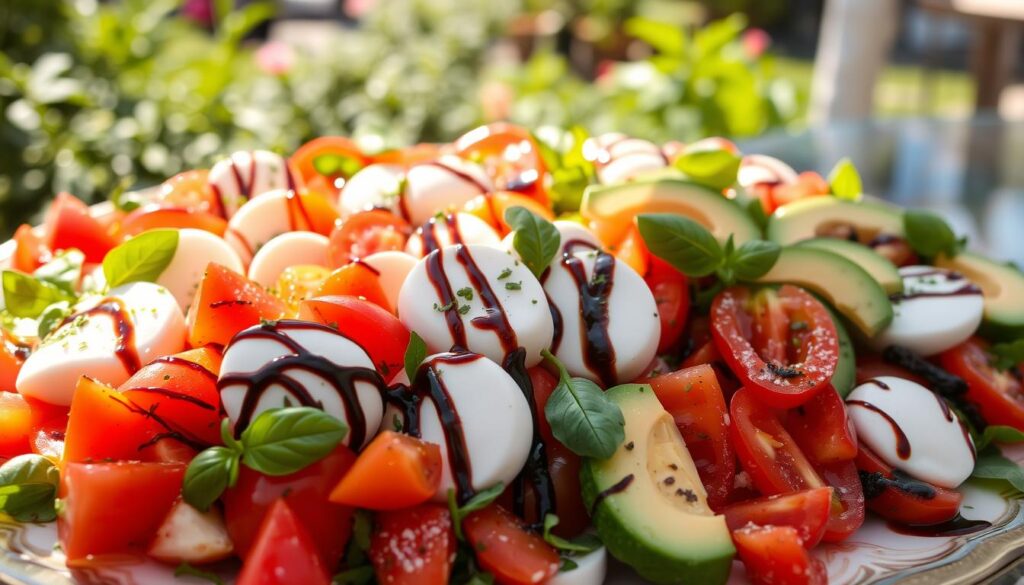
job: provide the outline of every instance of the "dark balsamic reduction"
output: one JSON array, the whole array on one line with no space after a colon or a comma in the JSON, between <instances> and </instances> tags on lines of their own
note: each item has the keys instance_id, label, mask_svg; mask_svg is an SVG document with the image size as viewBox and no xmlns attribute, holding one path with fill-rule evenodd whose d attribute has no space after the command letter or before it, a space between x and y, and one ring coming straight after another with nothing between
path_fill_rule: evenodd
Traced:
<instances>
[{"instance_id":1,"label":"dark balsamic reduction","mask_svg":"<svg viewBox=\"0 0 1024 585\"><path fill-rule=\"evenodd\" d=\"M892 489L921 499L928 500L934 499L937 494L934 487L918 480L897 469L893 469L889 477L880 472L859 471L860 480L863 487L865 499L870 500L880 496L887 489Z\"/></svg>"},{"instance_id":2,"label":"dark balsamic reduction","mask_svg":"<svg viewBox=\"0 0 1024 585\"><path fill-rule=\"evenodd\" d=\"M444 314L448 328L453 340L453 349L467 349L467 339L465 329L461 318L455 306L455 297L445 272L444 265L444 255L440 250L426 256L426 267L428 279L433 286L442 306L447 307Z\"/></svg>"},{"instance_id":3,"label":"dark balsamic reduction","mask_svg":"<svg viewBox=\"0 0 1024 585\"><path fill-rule=\"evenodd\" d=\"M142 451L164 439L174 439L199 452L209 445L200 439L192 435L183 429L178 429L158 414L159 402L152 404L147 409L140 406L128 398L111 395L109 398L133 413L148 418L164 429L163 432L157 433L148 440L137 447L137 451ZM151 389L141 388L137 389L144 392Z\"/></svg>"},{"instance_id":4,"label":"dark balsamic reduction","mask_svg":"<svg viewBox=\"0 0 1024 585\"><path fill-rule=\"evenodd\" d=\"M436 230L439 217L436 216L427 221L420 229L424 256L442 247L439 242ZM452 244L463 244L462 235L459 226L458 218L456 213L448 213L443 217Z\"/></svg>"},{"instance_id":5,"label":"dark balsamic reduction","mask_svg":"<svg viewBox=\"0 0 1024 585\"><path fill-rule=\"evenodd\" d=\"M5 350L17 359L24 362L32 353L32 346L11 337L5 332L1 332L2 338Z\"/></svg>"},{"instance_id":6,"label":"dark balsamic reduction","mask_svg":"<svg viewBox=\"0 0 1024 585\"><path fill-rule=\"evenodd\" d=\"M874 385L882 389L887 391L891 390L890 386L882 381L875 378L873 378L863 382L863 384L869 384Z\"/></svg>"},{"instance_id":7,"label":"dark balsamic reduction","mask_svg":"<svg viewBox=\"0 0 1024 585\"><path fill-rule=\"evenodd\" d=\"M911 446L908 438L895 420L887 413L873 404L860 400L847 400L845 404L859 406L865 408L874 412L884 418L891 426L896 438L897 444L897 455L904 460L908 459L911 455Z\"/></svg>"},{"instance_id":8,"label":"dark balsamic reduction","mask_svg":"<svg viewBox=\"0 0 1024 585\"><path fill-rule=\"evenodd\" d=\"M125 389L125 392L135 392L159 395L171 399L190 403L205 410L217 411L217 406L188 394L161 387L154 387L149 386L145 387L132 387Z\"/></svg>"},{"instance_id":9,"label":"dark balsamic reduction","mask_svg":"<svg viewBox=\"0 0 1024 585\"><path fill-rule=\"evenodd\" d=\"M969 520L958 514L954 518L942 523L931 525L904 525L891 522L887 523L888 527L895 532L905 535L923 537L945 537L967 535L987 529L992 526L991 522L980 520Z\"/></svg>"},{"instance_id":10,"label":"dark balsamic reduction","mask_svg":"<svg viewBox=\"0 0 1024 585\"><path fill-rule=\"evenodd\" d=\"M358 382L370 383L383 395L387 387L377 371L370 368L341 366L322 356L314 354L283 332L291 330L318 330L341 336L337 331L327 326L311 322L286 320L242 331L235 336L233 344L245 339L263 339L278 343L293 353L279 357L266 364L255 372L226 374L219 379L218 388L222 390L228 386L240 385L246 388L241 409L235 424L235 430L238 434L251 423L257 406L263 394L273 386L278 385L285 389L299 405L322 408L322 403L310 394L306 387L288 375L289 371L306 371L326 381L337 393L344 407L349 429L348 444L354 448L361 447L367 436L367 432L377 430L367 428L367 422L354 385Z\"/></svg>"},{"instance_id":11,"label":"dark balsamic reduction","mask_svg":"<svg viewBox=\"0 0 1024 585\"><path fill-rule=\"evenodd\" d=\"M456 259L464 268L472 285L478 292L485 309L485 315L472 318L470 323L480 329L493 331L501 343L505 359L515 351L519 346L517 335L511 325L500 301L481 270L473 259L468 248L460 243L455 250ZM458 312L453 306L446 312L450 314Z\"/></svg>"},{"instance_id":12,"label":"dark balsamic reduction","mask_svg":"<svg viewBox=\"0 0 1024 585\"><path fill-rule=\"evenodd\" d=\"M594 500L590 510L590 516L592 517L601 503L607 498L611 496L625 491L633 481L635 479L633 474L629 474L621 480L604 490L598 493Z\"/></svg>"},{"instance_id":13,"label":"dark balsamic reduction","mask_svg":"<svg viewBox=\"0 0 1024 585\"><path fill-rule=\"evenodd\" d=\"M176 356L171 355L157 358L150 362L150 365L159 363L163 363L185 367L194 371L206 377L215 384L217 380L217 374L211 371L202 365L196 362Z\"/></svg>"},{"instance_id":14,"label":"dark balsamic reduction","mask_svg":"<svg viewBox=\"0 0 1024 585\"><path fill-rule=\"evenodd\" d=\"M535 505L533 510L536 521L534 529L543 530L543 521L547 514L556 512L557 498L548 463L547 449L540 432L539 412L536 404L532 382L525 364L526 352L525 348L518 348L508 356L502 365L519 386L529 407L533 425L532 443L526 463L513 484L513 496L514 512L521 517L526 517L526 504L525 497L528 489L532 489Z\"/></svg>"},{"instance_id":15,"label":"dark balsamic reduction","mask_svg":"<svg viewBox=\"0 0 1024 585\"><path fill-rule=\"evenodd\" d=\"M357 264L376 275L380 276L380 271L368 263L361 259L353 259L352 262L353 264Z\"/></svg>"},{"instance_id":16,"label":"dark balsamic reduction","mask_svg":"<svg viewBox=\"0 0 1024 585\"><path fill-rule=\"evenodd\" d=\"M981 289L974 284L968 283L954 290L942 292L934 291L921 291L905 293L896 293L889 295L890 300L896 302L921 298L935 298L959 296L973 296L982 294Z\"/></svg>"},{"instance_id":17,"label":"dark balsamic reduction","mask_svg":"<svg viewBox=\"0 0 1024 585\"><path fill-rule=\"evenodd\" d=\"M136 373L141 367L140 361L135 343L135 334L134 325L130 318L122 301L114 297L107 297L90 309L73 314L67 317L62 321L61 326L71 323L80 317L88 317L102 314L110 317L119 340L115 349L115 354L130 375Z\"/></svg>"},{"instance_id":18,"label":"dark balsamic reduction","mask_svg":"<svg viewBox=\"0 0 1024 585\"><path fill-rule=\"evenodd\" d=\"M222 300L216 301L209 303L209 308L213 309L217 309L222 307L239 306L245 306L254 304L252 301L241 299L230 299L226 300Z\"/></svg>"},{"instance_id":19,"label":"dark balsamic reduction","mask_svg":"<svg viewBox=\"0 0 1024 585\"><path fill-rule=\"evenodd\" d=\"M456 176L461 180L474 186L482 193L490 191L489 187L481 182L471 175L458 169L452 167L439 160L424 162L424 165L437 167L445 170Z\"/></svg>"}]
</instances>

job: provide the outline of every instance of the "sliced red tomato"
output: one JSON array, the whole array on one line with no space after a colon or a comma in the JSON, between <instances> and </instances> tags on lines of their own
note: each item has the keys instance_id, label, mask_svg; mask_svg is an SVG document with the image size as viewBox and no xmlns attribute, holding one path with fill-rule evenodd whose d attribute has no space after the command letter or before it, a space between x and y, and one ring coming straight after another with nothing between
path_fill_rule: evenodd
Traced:
<instances>
[{"instance_id":1,"label":"sliced red tomato","mask_svg":"<svg viewBox=\"0 0 1024 585\"><path fill-rule=\"evenodd\" d=\"M33 429L33 419L31 407L21 395L14 392L0 391L0 459L8 458L27 453L31 451L31 437Z\"/></svg>"},{"instance_id":2,"label":"sliced red tomato","mask_svg":"<svg viewBox=\"0 0 1024 585\"><path fill-rule=\"evenodd\" d=\"M371 157L374 164L392 164L406 166L411 166L420 163L435 160L445 154L445 147L439 144L429 143L421 143L404 148L389 150L381 152Z\"/></svg>"},{"instance_id":3,"label":"sliced red tomato","mask_svg":"<svg viewBox=\"0 0 1024 585\"><path fill-rule=\"evenodd\" d=\"M370 542L369 556L374 568L378 583L386 583L392 585L445 585L449 582L456 545L450 513L447 506L427 503L407 509L377 513L375 529Z\"/></svg>"},{"instance_id":4,"label":"sliced red tomato","mask_svg":"<svg viewBox=\"0 0 1024 585\"><path fill-rule=\"evenodd\" d=\"M473 129L456 140L454 144L457 154L462 157L482 164L489 174L494 180L498 189L515 191L531 197L546 205L548 200L544 182L547 169L539 150L529 130L523 127L503 122L498 122Z\"/></svg>"},{"instance_id":5,"label":"sliced red tomato","mask_svg":"<svg viewBox=\"0 0 1024 585\"><path fill-rule=\"evenodd\" d=\"M858 351L856 363L856 383L861 384L871 379L883 376L892 376L907 379L918 383L927 387L929 384L925 379L900 366L884 361L880 355Z\"/></svg>"},{"instance_id":6,"label":"sliced red tomato","mask_svg":"<svg viewBox=\"0 0 1024 585\"><path fill-rule=\"evenodd\" d=\"M728 401L731 397L740 387L740 383L718 354L713 341L708 340L694 351L681 363L680 367L684 369L706 364L713 368L721 388Z\"/></svg>"},{"instance_id":7,"label":"sliced red tomato","mask_svg":"<svg viewBox=\"0 0 1024 585\"><path fill-rule=\"evenodd\" d=\"M223 216L220 200L211 187L208 180L209 170L200 169L182 172L165 181L161 187L159 200L169 206L186 208L197 212L213 214L219 217Z\"/></svg>"},{"instance_id":8,"label":"sliced red tomato","mask_svg":"<svg viewBox=\"0 0 1024 585\"><path fill-rule=\"evenodd\" d=\"M511 229L505 221L505 214L508 209L514 207L523 207L536 214L550 221L554 219L554 215L548 206L525 195L506 191L498 191L493 193L485 193L477 196L467 202L463 207L463 211L475 215L492 226L503 236L509 233Z\"/></svg>"},{"instance_id":9,"label":"sliced red tomato","mask_svg":"<svg viewBox=\"0 0 1024 585\"><path fill-rule=\"evenodd\" d=\"M667 351L677 344L686 328L690 307L690 298L688 280L684 275L662 259L651 256L648 270L645 279L655 298L661 323L661 334L658 346L658 353L662 353Z\"/></svg>"},{"instance_id":10,"label":"sliced red tomato","mask_svg":"<svg viewBox=\"0 0 1024 585\"><path fill-rule=\"evenodd\" d=\"M817 545L824 535L829 518L832 501L832 487L822 487L788 494L771 496L731 505L722 510L730 530L739 530L751 524L759 526L788 526L796 529L805 548L810 549Z\"/></svg>"},{"instance_id":11,"label":"sliced red tomato","mask_svg":"<svg viewBox=\"0 0 1024 585\"><path fill-rule=\"evenodd\" d=\"M11 267L16 270L30 274L52 258L52 253L43 238L38 235L32 226L23 223L14 233L15 248L11 260Z\"/></svg>"},{"instance_id":12,"label":"sliced red tomato","mask_svg":"<svg viewBox=\"0 0 1024 585\"><path fill-rule=\"evenodd\" d=\"M963 496L957 491L944 488L913 478L906 474L894 469L863 445L861 445L856 461L856 466L860 472L865 489L865 495L867 507L884 518L903 524L914 525L925 525L941 523L953 518L959 511Z\"/></svg>"},{"instance_id":13,"label":"sliced red tomato","mask_svg":"<svg viewBox=\"0 0 1024 585\"><path fill-rule=\"evenodd\" d=\"M110 250L118 244L118 240L98 221L90 215L88 207L80 200L68 193L60 193L51 205L46 218L46 243L49 249L55 251L76 248L83 252L87 263L99 263Z\"/></svg>"},{"instance_id":14,"label":"sliced red tomato","mask_svg":"<svg viewBox=\"0 0 1024 585\"><path fill-rule=\"evenodd\" d=\"M121 233L125 236L133 236L152 229L167 228L190 228L203 230L222 237L227 229L227 221L221 217L210 213L184 207L174 207L158 204L152 204L138 208L127 215L121 222Z\"/></svg>"},{"instance_id":15,"label":"sliced red tomato","mask_svg":"<svg viewBox=\"0 0 1024 585\"><path fill-rule=\"evenodd\" d=\"M302 301L299 306L299 318L324 324L334 328L359 345L367 352L385 380L389 381L402 370L405 352L409 343L410 333L396 316L375 303L352 296L322 296Z\"/></svg>"},{"instance_id":16,"label":"sliced red tomato","mask_svg":"<svg viewBox=\"0 0 1024 585\"><path fill-rule=\"evenodd\" d=\"M988 342L974 336L958 346L944 352L940 356L940 364L949 372L964 379L968 384L967 400L977 405L981 415L989 424L1006 425L1024 430L1024 384L1020 375L1024 363L1016 366L1016 376L1012 370L1001 371L992 366L993 357L988 350Z\"/></svg>"},{"instance_id":17,"label":"sliced red tomato","mask_svg":"<svg viewBox=\"0 0 1024 585\"><path fill-rule=\"evenodd\" d=\"M379 273L367 264L362 262L354 262L339 268L329 275L317 292L316 296L320 297L329 296L348 296L357 297L375 304L393 313L395 308L391 307L380 281Z\"/></svg>"},{"instance_id":18,"label":"sliced red tomato","mask_svg":"<svg viewBox=\"0 0 1024 585\"><path fill-rule=\"evenodd\" d=\"M729 441L728 412L724 397L713 369L707 365L700 365L659 376L647 380L665 409L672 415L698 470L702 482L706 488L708 503L715 511L727 503L733 489L735 474L735 454Z\"/></svg>"},{"instance_id":19,"label":"sliced red tomato","mask_svg":"<svg viewBox=\"0 0 1024 585\"><path fill-rule=\"evenodd\" d=\"M771 198L776 208L804 198L828 195L831 191L829 184L820 174L812 171L807 171L800 173L795 183L775 185L771 190Z\"/></svg>"},{"instance_id":20,"label":"sliced red tomato","mask_svg":"<svg viewBox=\"0 0 1024 585\"><path fill-rule=\"evenodd\" d=\"M526 585L542 583L558 572L560 561L559 554L538 535L527 530L521 520L498 505L493 504L483 509L472 513L463 521L463 528L467 541L475 551L478 563L485 570L494 575L496 582L502 585Z\"/></svg>"},{"instance_id":21,"label":"sliced red tomato","mask_svg":"<svg viewBox=\"0 0 1024 585\"><path fill-rule=\"evenodd\" d=\"M836 331L828 310L808 292L791 285L784 285L777 291L767 288L753 294L745 287L731 287L716 296L711 309L711 333L719 353L744 386L769 405L784 408L795 407L805 402L829 383L838 361L838 344Z\"/></svg>"},{"instance_id":22,"label":"sliced red tomato","mask_svg":"<svg viewBox=\"0 0 1024 585\"><path fill-rule=\"evenodd\" d=\"M68 418L66 414L62 419L57 418L46 421L34 427L30 439L32 452L57 460L63 460L66 431L68 424Z\"/></svg>"},{"instance_id":23,"label":"sliced red tomato","mask_svg":"<svg viewBox=\"0 0 1024 585\"><path fill-rule=\"evenodd\" d=\"M745 566L747 576L754 585L824 585L828 582L826 569L823 562L811 556L807 549L803 546L799 532L791 526L749 526L732 532L732 536L739 556Z\"/></svg>"},{"instance_id":24,"label":"sliced red tomato","mask_svg":"<svg viewBox=\"0 0 1024 585\"><path fill-rule=\"evenodd\" d=\"M63 456L65 462L75 462L111 460L137 460L143 457L142 453L149 444L150 440L164 429L142 409L116 390L86 376L82 376L77 384L70 409Z\"/></svg>"},{"instance_id":25,"label":"sliced red tomato","mask_svg":"<svg viewBox=\"0 0 1024 585\"><path fill-rule=\"evenodd\" d=\"M187 317L189 342L194 348L210 344L225 346L237 332L257 324L262 320L276 320L285 316L286 308L284 303L257 284L230 269L215 263L210 263L200 284Z\"/></svg>"},{"instance_id":26,"label":"sliced red tomato","mask_svg":"<svg viewBox=\"0 0 1024 585\"><path fill-rule=\"evenodd\" d=\"M141 556L172 506L179 497L186 464L136 462L88 463L68 462L62 468L60 496L63 502L63 510L58 519L58 534L69 566L90 563L94 557Z\"/></svg>"},{"instance_id":27,"label":"sliced red tomato","mask_svg":"<svg viewBox=\"0 0 1024 585\"><path fill-rule=\"evenodd\" d=\"M243 559L249 555L262 520L271 506L278 499L286 500L300 523L308 530L313 539L324 567L335 567L343 554L351 534L353 508L329 502L328 495L354 463L355 455L343 446L339 446L327 457L293 474L275 477L263 475L245 466L241 467L237 484L225 492L223 500L227 528L236 550Z\"/></svg>"},{"instance_id":28,"label":"sliced red tomato","mask_svg":"<svg viewBox=\"0 0 1024 585\"><path fill-rule=\"evenodd\" d=\"M274 501L259 528L253 548L244 559L244 563L236 581L237 585L289 585L301 583L311 585L327 585L331 582L312 537L284 497Z\"/></svg>"},{"instance_id":29,"label":"sliced red tomato","mask_svg":"<svg viewBox=\"0 0 1024 585\"><path fill-rule=\"evenodd\" d=\"M331 268L341 268L356 259L364 258L376 252L385 251L403 251L407 240L412 231L410 225L402 218L388 211L376 209L355 213L339 222L329 236L328 263Z\"/></svg>"},{"instance_id":30,"label":"sliced red tomato","mask_svg":"<svg viewBox=\"0 0 1024 585\"><path fill-rule=\"evenodd\" d=\"M621 241L611 248L617 260L627 264L640 275L646 275L649 270L649 264L654 257L649 252L636 224L631 225L622 241Z\"/></svg>"},{"instance_id":31,"label":"sliced red tomato","mask_svg":"<svg viewBox=\"0 0 1024 585\"><path fill-rule=\"evenodd\" d=\"M157 360L143 367L118 388L124 397L159 419L171 429L201 444L211 445L220 444L220 398L216 383L222 357L217 350L204 347Z\"/></svg>"},{"instance_id":32,"label":"sliced red tomato","mask_svg":"<svg viewBox=\"0 0 1024 585\"><path fill-rule=\"evenodd\" d=\"M0 330L0 391L7 391L12 392L16 391L16 380L24 361L30 353L31 349L29 345L16 338L6 330Z\"/></svg>"},{"instance_id":33,"label":"sliced red tomato","mask_svg":"<svg viewBox=\"0 0 1024 585\"><path fill-rule=\"evenodd\" d=\"M358 508L374 510L396 510L418 505L432 498L439 488L442 474L442 463L440 447L436 444L423 441L414 437L390 431L382 431L366 446L350 469L331 492L329 501Z\"/></svg>"},{"instance_id":34,"label":"sliced red tomato","mask_svg":"<svg viewBox=\"0 0 1024 585\"><path fill-rule=\"evenodd\" d=\"M336 199L347 180L353 175L371 162L369 157L365 156L354 141L346 137L334 136L324 136L313 139L301 146L288 160L293 173L300 177L307 190L322 193Z\"/></svg>"},{"instance_id":35,"label":"sliced red tomato","mask_svg":"<svg viewBox=\"0 0 1024 585\"><path fill-rule=\"evenodd\" d=\"M812 463L817 464L851 461L856 457L858 449L856 434L852 422L847 415L846 408L838 393L830 385L804 404L788 411L783 417L783 424L797 444Z\"/></svg>"},{"instance_id":36,"label":"sliced red tomato","mask_svg":"<svg viewBox=\"0 0 1024 585\"><path fill-rule=\"evenodd\" d=\"M815 465L815 469L825 483L833 488L833 495L829 521L823 538L823 542L842 542L852 535L863 525L865 518L865 498L858 471L853 461L846 461Z\"/></svg>"}]
</instances>

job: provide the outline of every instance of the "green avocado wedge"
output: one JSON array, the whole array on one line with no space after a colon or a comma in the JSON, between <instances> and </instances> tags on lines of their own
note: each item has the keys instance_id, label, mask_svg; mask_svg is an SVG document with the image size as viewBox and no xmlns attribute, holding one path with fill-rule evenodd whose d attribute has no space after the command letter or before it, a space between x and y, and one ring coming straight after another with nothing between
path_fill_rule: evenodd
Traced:
<instances>
[{"instance_id":1,"label":"green avocado wedge","mask_svg":"<svg viewBox=\"0 0 1024 585\"><path fill-rule=\"evenodd\" d=\"M984 304L983 321L981 331L985 336L998 341L1011 341L1024 335L1024 272L1014 267L968 252L962 252L951 258L940 256L934 260L936 266L961 273L982 289Z\"/></svg>"},{"instance_id":2,"label":"green avocado wedge","mask_svg":"<svg viewBox=\"0 0 1024 585\"><path fill-rule=\"evenodd\" d=\"M610 389L606 395L621 407L625 420L625 440L613 456L606 460L585 459L580 473L583 497L599 535L611 554L637 571L641 577L657 584L717 584L727 582L735 550L724 517L713 513L706 503L706 493L699 479L696 468L672 417L663 407L649 385L627 384Z\"/></svg>"},{"instance_id":3,"label":"green avocado wedge","mask_svg":"<svg viewBox=\"0 0 1024 585\"><path fill-rule=\"evenodd\" d=\"M814 238L798 242L798 246L815 248L825 250L841 256L855 263L871 275L882 287L887 294L901 293L903 289L903 282L896 266L888 259L866 246L855 242L834 238Z\"/></svg>"},{"instance_id":4,"label":"green avocado wedge","mask_svg":"<svg viewBox=\"0 0 1024 585\"><path fill-rule=\"evenodd\" d=\"M795 201L782 206L770 216L766 230L767 238L782 245L786 245L813 238L832 235L838 230L852 229L860 242L867 242L880 235L903 236L903 210L881 202L869 201L856 202L830 197L812 197Z\"/></svg>"}]
</instances>

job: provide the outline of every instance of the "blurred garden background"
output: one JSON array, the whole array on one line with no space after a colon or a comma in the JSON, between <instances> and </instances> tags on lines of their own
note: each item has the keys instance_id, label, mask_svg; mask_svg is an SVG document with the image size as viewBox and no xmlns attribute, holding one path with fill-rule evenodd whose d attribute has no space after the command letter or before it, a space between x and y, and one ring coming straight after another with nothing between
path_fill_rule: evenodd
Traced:
<instances>
[{"instance_id":1,"label":"blurred garden background","mask_svg":"<svg viewBox=\"0 0 1024 585\"><path fill-rule=\"evenodd\" d=\"M825 0L279 0L272 2L210 0L4 0L0 12L0 235L33 216L54 193L67 190L88 201L104 200L115 190L153 185L183 169L202 167L236 149L259 147L289 152L315 135L352 135L368 153L423 141L450 140L483 122L506 119L529 125L584 126L591 134L615 130L661 142L721 135L741 141L777 130L795 131L807 125L815 56L820 43ZM935 17L916 4L892 1L899 32L870 104L875 116L965 116L976 106L968 59L969 25ZM1004 117L1020 114L999 104Z\"/></svg>"}]
</instances>

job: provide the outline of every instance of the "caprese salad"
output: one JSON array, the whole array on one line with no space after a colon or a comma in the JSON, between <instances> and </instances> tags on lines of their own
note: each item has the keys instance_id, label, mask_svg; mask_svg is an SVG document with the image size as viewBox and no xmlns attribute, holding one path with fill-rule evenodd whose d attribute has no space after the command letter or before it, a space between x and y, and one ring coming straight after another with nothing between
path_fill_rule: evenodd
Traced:
<instances>
[{"instance_id":1,"label":"caprese salad","mask_svg":"<svg viewBox=\"0 0 1024 585\"><path fill-rule=\"evenodd\" d=\"M90 209L68 193L57 196L42 226L18 228L4 269L0 391L0 513L23 522L55 522L69 568L150 558L197 577L239 568L237 584L309 583L586 585L603 583L610 556L650 583L723 583L735 569L757 584L822 584L828 577L814 547L849 539L872 512L913 535L964 534L987 525L960 517L961 484L973 474L997 478L1009 463L991 443L1024 439L1024 273L969 251L941 218L864 197L853 165L841 163L828 179L763 155L745 155L723 138L660 146L641 139L495 124L476 129L453 142L369 155L345 138L314 139L289 157L267 151L236 152L210 168L178 174L153 191L118 195L109 206Z\"/></svg>"}]
</instances>

